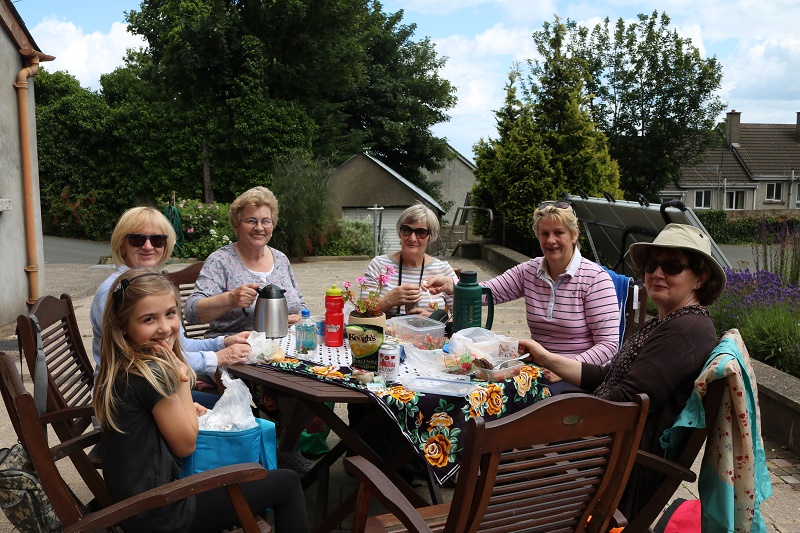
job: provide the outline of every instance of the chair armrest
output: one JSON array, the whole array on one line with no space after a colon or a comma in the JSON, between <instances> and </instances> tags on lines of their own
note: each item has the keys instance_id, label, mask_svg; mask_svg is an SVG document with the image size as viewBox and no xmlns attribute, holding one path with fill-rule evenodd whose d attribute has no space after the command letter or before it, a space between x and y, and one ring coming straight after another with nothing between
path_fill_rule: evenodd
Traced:
<instances>
[{"instance_id":1,"label":"chair armrest","mask_svg":"<svg viewBox=\"0 0 800 533\"><path fill-rule=\"evenodd\" d=\"M220 487L235 486L238 490L238 484L265 478L270 472L257 463L242 463L218 468L183 478L134 496L93 513L89 513L80 520L64 528L64 533L94 532L108 528L136 514L182 500L190 496ZM257 530L244 525L244 530L248 532ZM255 520L250 513L250 521L255 525ZM240 520L247 520L238 513Z\"/></svg>"},{"instance_id":2,"label":"chair armrest","mask_svg":"<svg viewBox=\"0 0 800 533\"><path fill-rule=\"evenodd\" d=\"M664 474L670 477L677 478L689 482L694 482L696 479L696 474L689 469L682 466L657 455L644 451L638 449L634 464L655 470Z\"/></svg>"},{"instance_id":3,"label":"chair armrest","mask_svg":"<svg viewBox=\"0 0 800 533\"><path fill-rule=\"evenodd\" d=\"M43 414L40 418L43 423L51 424L55 422L63 421L77 418L81 418L94 416L95 412L92 405L84 405L80 406L68 407L56 411Z\"/></svg>"},{"instance_id":4,"label":"chair armrest","mask_svg":"<svg viewBox=\"0 0 800 533\"><path fill-rule=\"evenodd\" d=\"M93 430L63 442L52 447L50 449L54 461L57 461L77 451L83 450L89 447L94 446L100 443L102 439L102 433L100 429L93 429Z\"/></svg>"},{"instance_id":5,"label":"chair armrest","mask_svg":"<svg viewBox=\"0 0 800 533\"><path fill-rule=\"evenodd\" d=\"M368 492L375 495L391 514L395 516L407 527L409 532L418 532L430 533L431 529L403 494L385 475L379 468L362 456L345 457L344 462L345 470L359 480L363 486L367 488ZM370 501L363 502L367 507ZM358 514L359 509L355 509Z\"/></svg>"}]
</instances>

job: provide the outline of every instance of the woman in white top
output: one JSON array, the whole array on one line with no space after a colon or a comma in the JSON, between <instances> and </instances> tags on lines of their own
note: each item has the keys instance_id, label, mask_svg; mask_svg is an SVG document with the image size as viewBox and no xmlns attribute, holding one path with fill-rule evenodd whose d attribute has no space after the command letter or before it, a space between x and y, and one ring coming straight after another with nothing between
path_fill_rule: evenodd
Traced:
<instances>
[{"instance_id":1,"label":"woman in white top","mask_svg":"<svg viewBox=\"0 0 800 533\"><path fill-rule=\"evenodd\" d=\"M381 310L388 316L408 314L419 314L427 317L437 308L442 310L452 308L452 295L441 294L432 295L420 289L422 280L430 276L447 276L457 282L458 278L449 264L425 253L427 246L438 238L440 224L433 211L420 203L406 209L399 218L396 226L402 249L393 253L375 257L369 264L365 272L367 290L378 290L378 279L383 276L379 305Z\"/></svg>"}]
</instances>

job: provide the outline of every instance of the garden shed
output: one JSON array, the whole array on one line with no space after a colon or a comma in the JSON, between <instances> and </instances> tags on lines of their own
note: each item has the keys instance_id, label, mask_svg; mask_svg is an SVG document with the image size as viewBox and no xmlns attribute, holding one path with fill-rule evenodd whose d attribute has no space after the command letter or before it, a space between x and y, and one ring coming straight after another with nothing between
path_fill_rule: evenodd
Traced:
<instances>
[{"instance_id":1,"label":"garden shed","mask_svg":"<svg viewBox=\"0 0 800 533\"><path fill-rule=\"evenodd\" d=\"M366 220L372 220L372 212L368 208L375 205L383 207L381 227L383 239L383 253L389 253L399 249L399 241L395 229L398 218L406 208L419 202L433 210L440 218L444 213L441 205L428 194L382 162L376 158L365 153L360 153L350 158L335 171L332 177L332 189L334 193L332 204L334 216Z\"/></svg>"}]
</instances>

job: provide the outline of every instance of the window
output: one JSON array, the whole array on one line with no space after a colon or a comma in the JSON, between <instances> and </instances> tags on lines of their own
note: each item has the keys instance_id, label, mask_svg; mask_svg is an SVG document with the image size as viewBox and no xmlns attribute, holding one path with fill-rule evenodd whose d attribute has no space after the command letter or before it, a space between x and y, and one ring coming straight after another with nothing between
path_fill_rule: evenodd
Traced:
<instances>
[{"instance_id":1,"label":"window","mask_svg":"<svg viewBox=\"0 0 800 533\"><path fill-rule=\"evenodd\" d=\"M706 209L711 209L711 190L699 190L695 192L695 208Z\"/></svg>"},{"instance_id":2,"label":"window","mask_svg":"<svg viewBox=\"0 0 800 533\"><path fill-rule=\"evenodd\" d=\"M766 200L778 201L782 200L782 183L766 183Z\"/></svg>"},{"instance_id":3,"label":"window","mask_svg":"<svg viewBox=\"0 0 800 533\"><path fill-rule=\"evenodd\" d=\"M726 194L725 208L729 210L743 210L745 201L745 191L727 191Z\"/></svg>"}]
</instances>

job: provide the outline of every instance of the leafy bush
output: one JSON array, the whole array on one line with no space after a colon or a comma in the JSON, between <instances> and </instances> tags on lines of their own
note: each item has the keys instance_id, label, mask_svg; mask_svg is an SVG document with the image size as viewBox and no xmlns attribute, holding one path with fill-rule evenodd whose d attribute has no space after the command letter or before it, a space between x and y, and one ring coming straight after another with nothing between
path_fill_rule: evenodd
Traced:
<instances>
[{"instance_id":1,"label":"leafy bush","mask_svg":"<svg viewBox=\"0 0 800 533\"><path fill-rule=\"evenodd\" d=\"M184 200L178 203L177 207L181 217L181 227L183 235L183 242L176 246L175 256L184 257L194 257L202 261L214 251L236 239L235 234L229 220L229 204L216 203L206 204L196 200Z\"/></svg>"},{"instance_id":2,"label":"leafy bush","mask_svg":"<svg viewBox=\"0 0 800 533\"><path fill-rule=\"evenodd\" d=\"M109 239L119 215L107 208L115 202L104 201L103 196L111 196L107 193L91 190L85 193L76 192L68 185L53 195L49 189L43 188L41 192L42 218L45 234L59 236L102 241Z\"/></svg>"},{"instance_id":3,"label":"leafy bush","mask_svg":"<svg viewBox=\"0 0 800 533\"><path fill-rule=\"evenodd\" d=\"M727 281L726 288L719 300L711 306L710 310L719 334L730 328L738 328L751 356L789 374L800 377L800 309L800 288L795 284L786 284L778 274L763 270L752 272L747 269L737 271L726 269Z\"/></svg>"},{"instance_id":4,"label":"leafy bush","mask_svg":"<svg viewBox=\"0 0 800 533\"><path fill-rule=\"evenodd\" d=\"M342 218L331 225L331 229L326 244L314 250L316 256L335 256L364 255L373 256L373 229L371 221ZM380 240L378 254L382 253L382 240Z\"/></svg>"}]
</instances>

